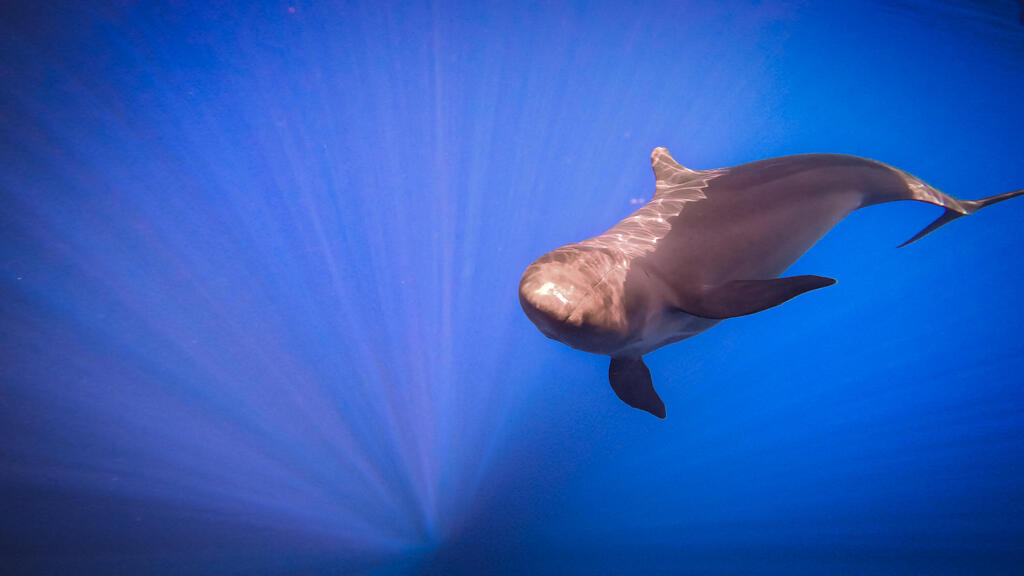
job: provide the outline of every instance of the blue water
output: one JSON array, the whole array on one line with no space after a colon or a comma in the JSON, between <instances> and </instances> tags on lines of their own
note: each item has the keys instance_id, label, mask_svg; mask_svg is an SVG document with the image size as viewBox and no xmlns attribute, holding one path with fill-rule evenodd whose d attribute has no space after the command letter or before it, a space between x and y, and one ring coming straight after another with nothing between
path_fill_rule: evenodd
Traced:
<instances>
[{"instance_id":1,"label":"blue water","mask_svg":"<svg viewBox=\"0 0 1024 576\"><path fill-rule=\"evenodd\" d=\"M607 384L607 361L545 339L520 311L516 288L523 268L544 252L604 231L654 193L650 149L666 145L681 164L704 170L791 153L834 152L867 156L901 168L957 197L976 198L1024 187L1024 31L1017 2L764 2L454 3L4 2L0 18L0 570L5 574L1004 574L1024 571L1024 304L1024 200L1007 202L951 224L908 248L894 249L940 213L916 202L882 205L854 213L790 270L833 277L840 282L755 316L735 319L646 357L669 414L664 422L620 403Z\"/></svg>"}]
</instances>

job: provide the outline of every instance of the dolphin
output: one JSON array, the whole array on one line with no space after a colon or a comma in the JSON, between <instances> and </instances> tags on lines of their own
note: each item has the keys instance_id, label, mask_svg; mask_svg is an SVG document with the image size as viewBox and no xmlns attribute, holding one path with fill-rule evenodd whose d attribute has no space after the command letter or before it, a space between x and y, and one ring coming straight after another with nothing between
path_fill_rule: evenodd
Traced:
<instances>
[{"instance_id":1,"label":"dolphin","mask_svg":"<svg viewBox=\"0 0 1024 576\"><path fill-rule=\"evenodd\" d=\"M664 147L654 148L651 159L656 181L654 198L600 236L564 246L542 256L525 269L519 287L520 304L530 320L548 337L582 351L610 356L609 379L615 394L627 404L664 419L665 406L655 390L644 354L703 332L725 319L752 314L778 305L801 294L835 284L835 279L812 275L780 277L782 273L848 214L859 208L892 201L912 200L940 206L946 210L939 218L901 246L914 242L950 221L1001 201L1024 194L1024 189L976 200L957 200L906 172L871 159L841 154L806 154L773 158L720 169L692 170L679 165Z\"/></svg>"}]
</instances>

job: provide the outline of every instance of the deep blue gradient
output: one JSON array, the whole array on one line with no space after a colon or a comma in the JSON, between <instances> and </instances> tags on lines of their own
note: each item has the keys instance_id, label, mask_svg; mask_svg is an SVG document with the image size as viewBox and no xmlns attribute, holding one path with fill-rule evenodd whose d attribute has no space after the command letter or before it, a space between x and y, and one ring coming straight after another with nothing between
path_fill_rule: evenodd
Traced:
<instances>
[{"instance_id":1,"label":"deep blue gradient","mask_svg":"<svg viewBox=\"0 0 1024 576\"><path fill-rule=\"evenodd\" d=\"M906 203L870 207L843 222L791 270L834 277L839 284L655 352L647 360L669 414L664 422L620 403L607 384L607 361L545 339L520 311L516 291L520 273L537 255L606 230L654 192L649 151L666 145L683 165L705 170L790 153L833 152L863 155L900 167L955 196L976 198L1024 187L1024 38L1016 1L995 2L697 2L346 4L215 2L3 3L0 36L0 563L3 574L498 573L617 574L1008 574L1024 565L1024 231L1024 200L1010 201L954 223L908 248L894 249L940 213L935 207Z\"/></svg>"}]
</instances>

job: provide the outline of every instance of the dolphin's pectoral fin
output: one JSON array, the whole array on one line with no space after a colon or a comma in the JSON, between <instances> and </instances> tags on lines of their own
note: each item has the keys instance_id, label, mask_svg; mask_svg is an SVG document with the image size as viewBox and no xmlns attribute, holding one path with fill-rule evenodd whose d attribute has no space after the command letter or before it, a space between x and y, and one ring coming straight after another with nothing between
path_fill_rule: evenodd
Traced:
<instances>
[{"instance_id":1,"label":"dolphin's pectoral fin","mask_svg":"<svg viewBox=\"0 0 1024 576\"><path fill-rule=\"evenodd\" d=\"M778 305L808 291L836 284L836 279L811 275L803 275L767 280L743 280L733 281L714 287L694 296L685 298L680 303L680 308L689 314L710 319L723 319L756 313Z\"/></svg>"},{"instance_id":2,"label":"dolphin's pectoral fin","mask_svg":"<svg viewBox=\"0 0 1024 576\"><path fill-rule=\"evenodd\" d=\"M609 369L609 379L613 390L620 399L632 407L648 412L663 419L667 416L664 404L654 389L650 373L642 358L618 357L612 357Z\"/></svg>"}]
</instances>

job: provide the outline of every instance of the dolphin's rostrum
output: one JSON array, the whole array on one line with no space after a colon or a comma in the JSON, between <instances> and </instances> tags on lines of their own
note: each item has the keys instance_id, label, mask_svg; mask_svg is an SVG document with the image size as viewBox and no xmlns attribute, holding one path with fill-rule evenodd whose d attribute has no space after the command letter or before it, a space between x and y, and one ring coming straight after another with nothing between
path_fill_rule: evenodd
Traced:
<instances>
[{"instance_id":1,"label":"dolphin's rostrum","mask_svg":"<svg viewBox=\"0 0 1024 576\"><path fill-rule=\"evenodd\" d=\"M527 316L545 335L582 351L611 356L609 376L613 390L626 404L665 418L665 406L655 391L642 355L661 347L693 336L728 318L755 313L782 303L805 292L834 284L834 279L817 276L778 277L846 215L864 206L900 200L914 200L945 207L943 215L907 242L911 243L950 221L994 203L1023 194L1024 189L974 201L952 198L902 170L865 158L834 154L809 154L774 158L716 170L694 171L677 164L665 148L655 148L651 157L657 188L652 200L602 235L556 249L536 260L523 274L519 288L520 302Z\"/></svg>"}]
</instances>

